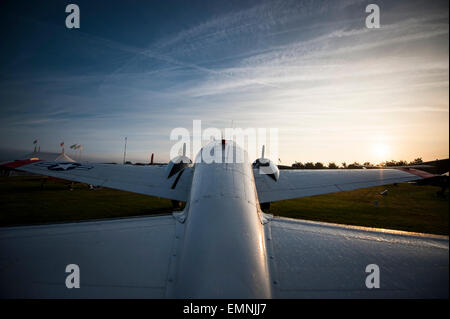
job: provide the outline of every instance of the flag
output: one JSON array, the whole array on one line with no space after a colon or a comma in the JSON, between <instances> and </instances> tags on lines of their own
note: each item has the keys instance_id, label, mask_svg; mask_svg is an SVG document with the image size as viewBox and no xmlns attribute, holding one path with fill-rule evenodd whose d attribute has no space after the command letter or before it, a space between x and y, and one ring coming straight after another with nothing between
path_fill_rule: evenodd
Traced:
<instances>
[{"instance_id":1,"label":"flag","mask_svg":"<svg viewBox=\"0 0 450 319\"><path fill-rule=\"evenodd\" d=\"M64 146L64 142L61 142L60 145L62 148Z\"/></svg>"},{"instance_id":2,"label":"flag","mask_svg":"<svg viewBox=\"0 0 450 319\"><path fill-rule=\"evenodd\" d=\"M74 144L69 147L72 149L76 149L78 145L76 144Z\"/></svg>"}]
</instances>

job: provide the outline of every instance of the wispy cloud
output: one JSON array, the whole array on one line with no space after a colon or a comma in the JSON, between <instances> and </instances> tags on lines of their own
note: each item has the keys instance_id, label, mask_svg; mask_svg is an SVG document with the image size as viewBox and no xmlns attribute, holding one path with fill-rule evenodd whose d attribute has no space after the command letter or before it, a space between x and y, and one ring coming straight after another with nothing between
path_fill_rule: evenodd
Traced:
<instances>
[{"instance_id":1,"label":"wispy cloud","mask_svg":"<svg viewBox=\"0 0 450 319\"><path fill-rule=\"evenodd\" d=\"M0 98L4 114L1 120L4 144L18 132L27 132L26 139L40 131L50 138L53 132L88 140L86 150L95 149L95 141L103 144L98 151L109 152L112 147L120 148L123 136L129 135L140 141L152 140L163 152L168 153L170 142L167 137L172 127L191 125L193 119L202 119L210 125L227 126L232 119L239 125L259 127L279 126L287 146L279 152L286 152L293 161L298 154L291 145L300 138L315 141L335 140L337 131L342 127L340 138L344 144L356 138L349 133L358 130L358 140L368 140L376 132L383 131L400 136L423 127L424 117L434 134L448 134L448 32L448 13L427 5L424 1L412 1L410 6L387 1L382 2L382 27L378 31L364 27L366 1L261 1L243 8L227 6L211 15L201 15L173 23L153 26L169 31L162 36L150 38L146 47L83 31L69 33L63 27L55 28L53 36L65 44L71 43L73 48L58 48L58 52L68 61L68 69L52 68L42 71L42 60L50 66L55 58L54 49L34 51L8 66L13 69L28 61L32 68L2 75L6 80L0 83ZM129 31L133 33L133 21L128 22ZM449 153L446 147L440 154ZM299 135L299 126L305 135Z\"/></svg>"}]
</instances>

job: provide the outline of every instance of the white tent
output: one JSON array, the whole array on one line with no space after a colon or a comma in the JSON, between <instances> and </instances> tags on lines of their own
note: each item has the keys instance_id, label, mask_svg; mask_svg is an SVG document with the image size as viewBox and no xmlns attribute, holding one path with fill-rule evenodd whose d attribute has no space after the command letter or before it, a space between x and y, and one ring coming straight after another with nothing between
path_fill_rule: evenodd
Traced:
<instances>
[{"instance_id":1,"label":"white tent","mask_svg":"<svg viewBox=\"0 0 450 319\"><path fill-rule=\"evenodd\" d=\"M69 157L69 156L64 153L60 154L55 160L55 161L60 162L75 162L74 160Z\"/></svg>"}]
</instances>

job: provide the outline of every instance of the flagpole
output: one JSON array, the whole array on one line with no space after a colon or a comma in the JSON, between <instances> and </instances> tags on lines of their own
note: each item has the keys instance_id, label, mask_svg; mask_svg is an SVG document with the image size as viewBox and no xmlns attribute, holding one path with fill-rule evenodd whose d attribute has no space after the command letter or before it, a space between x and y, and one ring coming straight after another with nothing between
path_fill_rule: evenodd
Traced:
<instances>
[{"instance_id":1,"label":"flagpole","mask_svg":"<svg viewBox=\"0 0 450 319\"><path fill-rule=\"evenodd\" d=\"M127 141L127 137L125 137L125 144L124 151L123 164L125 164L126 157L126 153Z\"/></svg>"}]
</instances>

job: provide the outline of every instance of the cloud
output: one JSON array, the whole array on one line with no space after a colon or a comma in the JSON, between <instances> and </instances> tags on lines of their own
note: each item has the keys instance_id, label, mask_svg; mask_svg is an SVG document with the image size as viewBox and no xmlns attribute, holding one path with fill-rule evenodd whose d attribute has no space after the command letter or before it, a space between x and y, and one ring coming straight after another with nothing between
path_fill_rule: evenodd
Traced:
<instances>
[{"instance_id":1,"label":"cloud","mask_svg":"<svg viewBox=\"0 0 450 319\"><path fill-rule=\"evenodd\" d=\"M31 136L35 131L60 132L65 130L79 139L104 142L103 151L108 152L109 147L120 147L122 136L131 135L141 141L153 139L161 147L169 145L164 136L174 127L192 125L192 119L201 119L209 125L226 126L233 120L236 124L257 127L283 127L283 137L288 141L298 139L297 127L309 135L300 137L312 140L334 139L338 128L342 126L342 140L354 139L347 133L364 121L372 124L362 127L358 138L367 138L375 131L395 127L397 134L419 127L425 117L429 126L448 111L448 15L433 8L421 11L416 8L428 7L425 2L415 2L410 6L402 5L383 11L382 28L376 31L364 27L365 1L263 1L242 9L231 5L209 16L203 14L174 24L164 36L149 38L147 47L140 47L114 38L110 39L82 31L68 34L65 30L54 31L74 44L68 51L60 47L61 60L74 59L67 69L51 68L54 51L40 50L37 54L47 55L49 68L44 72L39 69L42 65L35 62L39 72L25 70L9 75L0 86L0 95L3 110L2 131L10 135L20 131ZM439 124L442 132L447 128L448 122ZM78 62L82 71L72 70ZM132 20L128 29L133 33ZM290 147L281 151L293 152ZM154 26L166 30L165 25ZM32 54L26 56L33 61Z\"/></svg>"}]
</instances>

